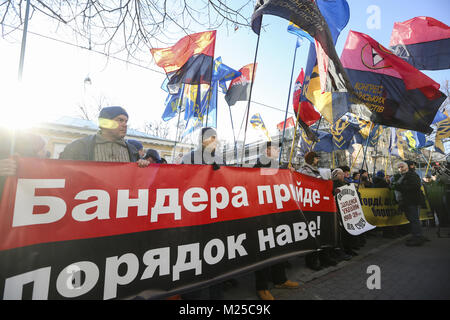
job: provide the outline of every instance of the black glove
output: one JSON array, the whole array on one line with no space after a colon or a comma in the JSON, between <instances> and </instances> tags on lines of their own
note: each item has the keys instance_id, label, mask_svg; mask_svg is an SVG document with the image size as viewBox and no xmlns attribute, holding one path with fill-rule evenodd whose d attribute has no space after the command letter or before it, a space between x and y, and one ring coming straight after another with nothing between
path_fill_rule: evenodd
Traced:
<instances>
[{"instance_id":1,"label":"black glove","mask_svg":"<svg viewBox=\"0 0 450 320\"><path fill-rule=\"evenodd\" d=\"M216 164L218 163L213 163L212 166L213 170L215 171L220 169L220 165Z\"/></svg>"}]
</instances>

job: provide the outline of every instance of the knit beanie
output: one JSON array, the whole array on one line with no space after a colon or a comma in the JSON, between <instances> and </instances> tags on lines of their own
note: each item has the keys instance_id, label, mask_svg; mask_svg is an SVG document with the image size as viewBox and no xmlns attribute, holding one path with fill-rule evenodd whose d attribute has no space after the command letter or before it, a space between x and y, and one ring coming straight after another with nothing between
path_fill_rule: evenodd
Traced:
<instances>
[{"instance_id":1,"label":"knit beanie","mask_svg":"<svg viewBox=\"0 0 450 320\"><path fill-rule=\"evenodd\" d=\"M161 160L159 153L156 150L152 149L148 149L145 154L144 159L153 158L158 164Z\"/></svg>"},{"instance_id":2,"label":"knit beanie","mask_svg":"<svg viewBox=\"0 0 450 320\"><path fill-rule=\"evenodd\" d=\"M128 139L130 140L127 140L127 142L134 146L138 151L142 149L143 149L143 145L140 141L132 139Z\"/></svg>"},{"instance_id":3,"label":"knit beanie","mask_svg":"<svg viewBox=\"0 0 450 320\"><path fill-rule=\"evenodd\" d=\"M108 119L113 119L118 116L123 114L124 115L128 118L129 117L125 109L119 106L109 106L111 107L106 107L102 108L99 114L99 118Z\"/></svg>"}]
</instances>

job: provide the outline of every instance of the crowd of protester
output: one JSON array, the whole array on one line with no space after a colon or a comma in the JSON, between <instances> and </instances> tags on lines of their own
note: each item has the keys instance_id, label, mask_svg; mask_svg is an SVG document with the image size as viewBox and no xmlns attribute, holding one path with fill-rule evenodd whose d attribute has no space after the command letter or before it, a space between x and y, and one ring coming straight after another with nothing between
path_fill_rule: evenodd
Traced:
<instances>
[{"instance_id":1,"label":"crowd of protester","mask_svg":"<svg viewBox=\"0 0 450 320\"><path fill-rule=\"evenodd\" d=\"M433 211L437 213L442 223L448 223L448 214L445 214L446 205L440 196L445 188L436 178L436 174L428 175L421 181L415 170L415 164L411 161L397 163L398 173L390 177L382 169L370 176L366 170L359 170L352 172L348 165L330 169L334 195L340 191L339 187L353 183L358 189L367 188L390 188L395 194L395 198L410 223L411 237L405 243L409 246L419 246L428 240L423 234L419 214L419 209L425 199L420 187L425 186L426 194ZM127 132L128 113L122 107L114 106L101 109L99 116L99 129L97 133L74 141L65 147L59 158L65 160L121 162L135 162L139 168L145 168L152 164L168 163L165 159L161 158L157 150L151 149L144 150L142 143L136 140L124 140ZM15 175L17 171L16 157L48 157L45 147L45 141L39 136L28 133L20 133L13 138L3 131L1 134L5 141L14 141L14 148L9 144L3 144L0 153L0 193L6 177ZM366 235L354 236L347 233L339 221L338 230L338 243L333 247L324 247L305 256L305 263L308 268L318 270L335 265L342 261L347 261L358 255L357 251L366 244ZM217 131L213 128L202 128L199 135L199 141L196 149L186 154L178 154L174 163L212 165L214 170L219 170L220 166L227 165L216 151L218 144ZM304 163L298 170L278 163L279 151L280 146L268 141L253 166L257 168L266 167L284 168L320 179L325 179L318 166L320 158L318 153L311 151L304 155ZM298 283L287 278L285 269L290 266L288 262L280 262L254 272L255 288L258 296L263 300L274 300L269 290L269 283L272 282L276 288L291 289L300 287ZM201 296L202 290L207 290L209 299L222 299L223 283L212 285L208 288L187 293L182 298L195 299ZM385 229L392 232L392 228ZM388 236L393 234L386 232Z\"/></svg>"}]
</instances>

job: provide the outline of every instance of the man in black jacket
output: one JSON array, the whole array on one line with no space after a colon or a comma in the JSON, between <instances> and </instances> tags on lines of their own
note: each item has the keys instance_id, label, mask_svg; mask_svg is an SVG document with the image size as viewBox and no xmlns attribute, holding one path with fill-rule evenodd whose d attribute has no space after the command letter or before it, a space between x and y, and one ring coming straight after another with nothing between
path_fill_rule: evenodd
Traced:
<instances>
[{"instance_id":1,"label":"man in black jacket","mask_svg":"<svg viewBox=\"0 0 450 320\"><path fill-rule=\"evenodd\" d=\"M59 159L66 160L94 161L117 162L137 162L139 167L147 167L149 162L140 158L138 151L131 143L127 142L124 138L127 132L128 113L122 107L118 106L104 107L100 112L99 117L99 130L97 134L78 139L74 141L65 147L64 151L60 154Z\"/></svg>"},{"instance_id":2,"label":"man in black jacket","mask_svg":"<svg viewBox=\"0 0 450 320\"><path fill-rule=\"evenodd\" d=\"M255 287L258 297L263 300L274 300L274 298L268 289L269 282L271 281L275 284L275 288L284 289L294 289L299 287L298 283L287 279L285 271L285 263L279 262L265 268L255 271ZM275 144L270 141L267 141L265 147L262 148L262 152L253 168L278 168L279 166L278 160L279 152L279 144Z\"/></svg>"},{"instance_id":3,"label":"man in black jacket","mask_svg":"<svg viewBox=\"0 0 450 320\"><path fill-rule=\"evenodd\" d=\"M400 192L399 208L405 212L406 217L410 223L412 237L406 241L406 245L411 246L421 246L425 240L422 233L422 229L420 219L421 185L419 176L413 171L408 169L408 164L404 162L399 162L397 166L400 172L401 176L394 184L392 188L395 190Z\"/></svg>"}]
</instances>

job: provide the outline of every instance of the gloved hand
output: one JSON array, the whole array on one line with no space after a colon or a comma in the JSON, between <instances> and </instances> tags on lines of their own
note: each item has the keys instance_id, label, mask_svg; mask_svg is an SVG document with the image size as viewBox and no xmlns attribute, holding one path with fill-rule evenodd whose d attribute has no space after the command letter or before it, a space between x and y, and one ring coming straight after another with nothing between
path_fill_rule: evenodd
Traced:
<instances>
[{"instance_id":1,"label":"gloved hand","mask_svg":"<svg viewBox=\"0 0 450 320\"><path fill-rule=\"evenodd\" d=\"M216 164L218 163L213 163L212 166L213 170L215 171L220 169L220 165Z\"/></svg>"}]
</instances>

